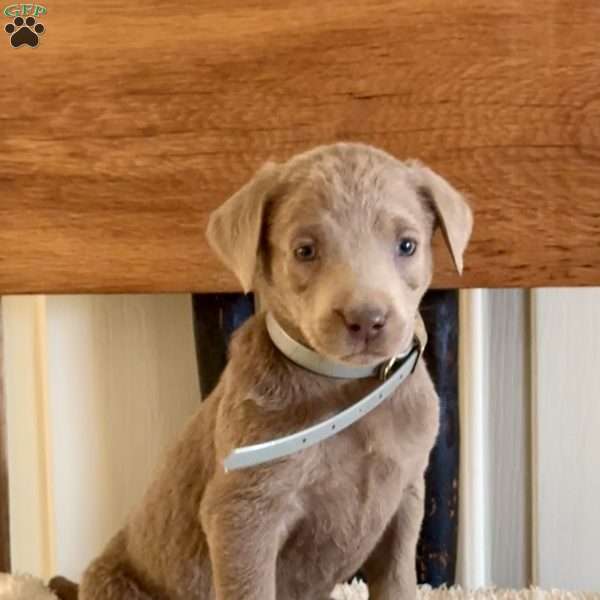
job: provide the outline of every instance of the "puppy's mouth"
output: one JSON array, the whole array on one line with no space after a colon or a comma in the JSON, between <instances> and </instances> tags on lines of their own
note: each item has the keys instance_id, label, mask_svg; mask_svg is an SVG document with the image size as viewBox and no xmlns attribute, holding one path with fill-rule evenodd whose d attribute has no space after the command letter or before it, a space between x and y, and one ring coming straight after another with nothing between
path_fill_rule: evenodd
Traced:
<instances>
[{"instance_id":1,"label":"puppy's mouth","mask_svg":"<svg viewBox=\"0 0 600 600\"><path fill-rule=\"evenodd\" d=\"M341 348L328 347L328 344L319 343L314 340L311 344L315 350L333 360L352 365L361 366L374 366L395 356L401 355L409 351L414 333L410 331L400 337L397 341L387 340L387 344L382 340L363 341L359 343L348 344L344 343Z\"/></svg>"},{"instance_id":2,"label":"puppy's mouth","mask_svg":"<svg viewBox=\"0 0 600 600\"><path fill-rule=\"evenodd\" d=\"M410 341L405 342L407 343L400 344L393 349L384 351L372 349L371 350L367 344L364 349L359 351L354 351L340 356L338 359L344 362L361 365L374 365L389 359L395 356L402 355L409 351L410 347Z\"/></svg>"},{"instance_id":3,"label":"puppy's mouth","mask_svg":"<svg viewBox=\"0 0 600 600\"><path fill-rule=\"evenodd\" d=\"M365 365L376 364L390 358L387 353L375 352L365 350L358 352L352 352L348 354L340 356L338 359L342 362L360 365Z\"/></svg>"}]
</instances>

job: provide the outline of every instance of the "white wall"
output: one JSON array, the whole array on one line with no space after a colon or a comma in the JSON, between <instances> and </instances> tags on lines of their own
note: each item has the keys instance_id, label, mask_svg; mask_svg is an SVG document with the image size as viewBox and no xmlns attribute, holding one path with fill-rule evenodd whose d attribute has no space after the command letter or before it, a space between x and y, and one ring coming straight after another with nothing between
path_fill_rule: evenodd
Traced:
<instances>
[{"instance_id":1,"label":"white wall","mask_svg":"<svg viewBox=\"0 0 600 600\"><path fill-rule=\"evenodd\" d=\"M593 591L600 591L600 290L596 289L570 289L538 290L533 295L533 315L534 429L533 447L535 459L533 475L534 493L534 567L537 581L548 587L578 588Z\"/></svg>"},{"instance_id":2,"label":"white wall","mask_svg":"<svg viewBox=\"0 0 600 600\"><path fill-rule=\"evenodd\" d=\"M189 296L179 295L137 296L56 296L43 299L7 298L5 302L6 354L12 357L6 367L11 460L10 473L14 569L47 576L56 572L79 580L83 568L120 525L145 488L161 454L200 402L193 338L191 303ZM45 437L46 454L24 450L31 444L41 443ZM32 303L41 303L42 308L29 316L20 314ZM46 371L45 393L41 392L37 370ZM27 525L32 502L38 516L34 525ZM44 496L43 471L48 470L50 483ZM31 484L37 493L30 498L27 490ZM36 350L32 357L32 342Z\"/></svg>"},{"instance_id":3,"label":"white wall","mask_svg":"<svg viewBox=\"0 0 600 600\"><path fill-rule=\"evenodd\" d=\"M4 338L4 363L9 481L11 556L14 569L46 576L51 575L53 564L52 548L50 542L51 535L50 482L47 455L49 449L46 411L47 403L45 373L45 298L39 297L4 297L2 301L2 311Z\"/></svg>"},{"instance_id":4,"label":"white wall","mask_svg":"<svg viewBox=\"0 0 600 600\"><path fill-rule=\"evenodd\" d=\"M471 290L461 292L460 335L461 354L460 387L461 415L461 469L459 554L457 579L465 588L492 585L508 587L524 587L530 582L530 450L529 337L529 293L522 290Z\"/></svg>"},{"instance_id":5,"label":"white wall","mask_svg":"<svg viewBox=\"0 0 600 600\"><path fill-rule=\"evenodd\" d=\"M529 292L521 290L492 290L488 292L487 315L488 333L485 363L488 398L487 423L488 439L487 470L489 474L487 499L489 504L489 582L499 586L523 587L531 581L530 522L530 426L529 309Z\"/></svg>"},{"instance_id":6,"label":"white wall","mask_svg":"<svg viewBox=\"0 0 600 600\"><path fill-rule=\"evenodd\" d=\"M515 290L463 291L461 304L462 376L461 409L463 447L461 495L461 548L459 579L467 585L489 584L518 587L532 583L547 587L600 591L600 564L597 553L600 533L600 351L600 289L551 289L526 292Z\"/></svg>"}]
</instances>

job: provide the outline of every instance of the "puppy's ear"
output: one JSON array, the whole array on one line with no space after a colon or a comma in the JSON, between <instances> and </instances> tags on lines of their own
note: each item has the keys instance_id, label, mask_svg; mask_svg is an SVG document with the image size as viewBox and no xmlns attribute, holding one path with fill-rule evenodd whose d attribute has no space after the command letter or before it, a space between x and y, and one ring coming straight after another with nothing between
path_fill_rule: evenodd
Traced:
<instances>
[{"instance_id":1,"label":"puppy's ear","mask_svg":"<svg viewBox=\"0 0 600 600\"><path fill-rule=\"evenodd\" d=\"M409 165L416 175L418 191L431 205L437 216L458 273L462 275L463 265L463 256L471 235L473 224L473 217L471 209L463 196L445 180L427 167L415 161L411 161Z\"/></svg>"},{"instance_id":2,"label":"puppy's ear","mask_svg":"<svg viewBox=\"0 0 600 600\"><path fill-rule=\"evenodd\" d=\"M249 182L210 215L206 234L210 245L221 260L238 278L245 293L252 291L264 215L266 205L274 190L279 177L280 166L274 163L266 163Z\"/></svg>"}]
</instances>

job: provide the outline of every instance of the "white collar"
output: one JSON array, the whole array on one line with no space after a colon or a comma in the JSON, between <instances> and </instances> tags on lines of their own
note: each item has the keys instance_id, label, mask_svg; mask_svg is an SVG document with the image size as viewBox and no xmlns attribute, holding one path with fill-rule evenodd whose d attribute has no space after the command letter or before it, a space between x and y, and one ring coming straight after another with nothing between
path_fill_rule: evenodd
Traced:
<instances>
[{"instance_id":1,"label":"white collar","mask_svg":"<svg viewBox=\"0 0 600 600\"><path fill-rule=\"evenodd\" d=\"M322 375L338 378L353 379L379 376L380 382L371 392L348 408L322 422L292 434L276 439L233 450L224 462L225 471L241 469L273 461L305 449L333 436L362 418L394 393L400 385L415 369L422 351L421 336L416 335L412 347L404 355L395 357L376 367L351 367L325 358L296 341L283 330L272 315L268 314L266 320L268 332L275 346L291 361L304 368Z\"/></svg>"},{"instance_id":2,"label":"white collar","mask_svg":"<svg viewBox=\"0 0 600 600\"><path fill-rule=\"evenodd\" d=\"M411 352L413 345L403 354L399 355L376 366L352 366L332 360L314 351L295 340L287 333L271 313L266 314L266 327L272 341L278 350L292 362L305 369L324 376L341 379L361 379L380 375L382 371L391 361L396 362L404 358Z\"/></svg>"}]
</instances>

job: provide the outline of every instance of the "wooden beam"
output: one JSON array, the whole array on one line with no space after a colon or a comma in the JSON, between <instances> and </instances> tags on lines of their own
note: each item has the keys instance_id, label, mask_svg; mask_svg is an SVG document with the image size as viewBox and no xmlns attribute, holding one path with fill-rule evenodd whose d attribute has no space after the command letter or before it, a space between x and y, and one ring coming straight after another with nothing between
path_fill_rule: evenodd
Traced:
<instances>
[{"instance_id":1,"label":"wooden beam","mask_svg":"<svg viewBox=\"0 0 600 600\"><path fill-rule=\"evenodd\" d=\"M462 280L455 275L440 243L435 283L437 287L600 285L600 43L600 3L589 0L566 2L542 0L516 1L379 0L260 1L171 0L137 10L105 0L73 0L65 12L51 6L41 20L46 28L38 48L12 48L5 39L0 109L0 292L235 291L238 285L209 251L203 235L208 213L241 185L265 159L284 159L318 143L355 139L381 146L399 157L420 157L470 196L476 211L476 226Z\"/></svg>"}]
</instances>

